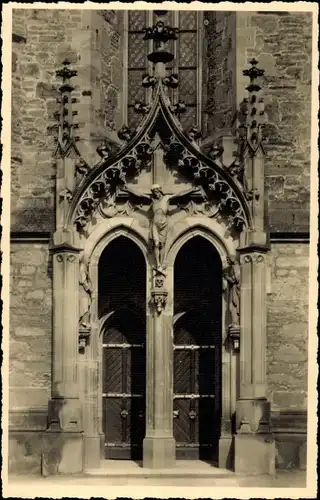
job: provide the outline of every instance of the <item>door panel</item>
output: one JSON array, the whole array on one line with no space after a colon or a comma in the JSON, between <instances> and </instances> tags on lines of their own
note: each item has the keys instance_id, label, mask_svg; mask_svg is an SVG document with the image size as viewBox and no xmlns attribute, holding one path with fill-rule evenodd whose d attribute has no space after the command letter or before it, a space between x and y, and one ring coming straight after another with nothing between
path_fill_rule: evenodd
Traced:
<instances>
[{"instance_id":1,"label":"door panel","mask_svg":"<svg viewBox=\"0 0 320 500\"><path fill-rule=\"evenodd\" d=\"M173 404L174 412L173 419L174 435L176 442L176 452L177 458L214 460L216 456L220 429L219 393L220 389L220 359L219 342L217 337L212 330L212 323L209 316L191 311L180 318L174 328L174 400Z\"/></svg>"},{"instance_id":2,"label":"door panel","mask_svg":"<svg viewBox=\"0 0 320 500\"><path fill-rule=\"evenodd\" d=\"M103 369L104 373L103 392L103 418L105 438L105 457L111 459L142 459L142 443L145 432L145 326L143 321L130 311L123 309L113 315L104 333L103 340Z\"/></svg>"}]
</instances>

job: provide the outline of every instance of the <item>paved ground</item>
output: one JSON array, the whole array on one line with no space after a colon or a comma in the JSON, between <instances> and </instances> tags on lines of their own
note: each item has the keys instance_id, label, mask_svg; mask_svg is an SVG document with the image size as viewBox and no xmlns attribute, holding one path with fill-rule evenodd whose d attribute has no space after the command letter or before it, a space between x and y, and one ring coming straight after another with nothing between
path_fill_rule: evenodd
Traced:
<instances>
[{"instance_id":1,"label":"paved ground","mask_svg":"<svg viewBox=\"0 0 320 500\"><path fill-rule=\"evenodd\" d=\"M93 497L114 498L118 497L139 498L154 496L158 498L202 498L274 498L278 497L289 498L313 498L317 496L311 492L307 496L306 483L306 474L302 471L284 471L277 473L275 477L265 476L237 476L233 474L222 477L203 477L199 478L191 477L145 477L141 476L129 477L113 477L93 475L83 476L51 476L46 478L35 476L10 476L8 485L3 492L4 498L13 497L27 498L39 496L54 498L68 497L87 498Z\"/></svg>"}]
</instances>

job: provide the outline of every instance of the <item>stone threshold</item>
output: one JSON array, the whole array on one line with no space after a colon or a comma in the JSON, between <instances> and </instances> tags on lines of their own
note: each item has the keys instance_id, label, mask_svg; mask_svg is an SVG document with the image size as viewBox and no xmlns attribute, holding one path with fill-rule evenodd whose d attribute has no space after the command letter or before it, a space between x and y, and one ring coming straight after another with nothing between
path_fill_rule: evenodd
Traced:
<instances>
[{"instance_id":1,"label":"stone threshold","mask_svg":"<svg viewBox=\"0 0 320 500\"><path fill-rule=\"evenodd\" d=\"M82 474L88 476L128 477L157 477L161 476L172 477L185 477L185 476L198 478L205 477L234 477L237 475L231 470L219 468L208 462L204 462L199 460L177 460L174 466L167 468L153 469L142 467L142 462L126 460L103 460L101 463L100 468L88 469Z\"/></svg>"}]
</instances>

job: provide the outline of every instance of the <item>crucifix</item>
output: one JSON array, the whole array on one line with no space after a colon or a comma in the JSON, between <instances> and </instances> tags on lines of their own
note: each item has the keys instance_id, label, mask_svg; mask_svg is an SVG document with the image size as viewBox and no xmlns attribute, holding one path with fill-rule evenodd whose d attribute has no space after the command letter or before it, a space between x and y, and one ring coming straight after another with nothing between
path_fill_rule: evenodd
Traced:
<instances>
[{"instance_id":1,"label":"crucifix","mask_svg":"<svg viewBox=\"0 0 320 500\"><path fill-rule=\"evenodd\" d=\"M153 184L151 188L151 194L144 193L136 189L126 186L123 187L124 190L133 195L139 198L143 198L149 201L151 205L150 237L153 245L157 273L163 273L163 267L164 249L168 232L168 216L170 201L176 198L180 198L194 192L198 192L199 189L194 187L186 189L174 194L172 193L164 193L160 184Z\"/></svg>"},{"instance_id":2,"label":"crucifix","mask_svg":"<svg viewBox=\"0 0 320 500\"><path fill-rule=\"evenodd\" d=\"M154 137L152 147L153 151L152 172L152 185L150 194L125 185L122 189L135 196L147 200L151 206L150 237L153 247L156 264L156 272L165 274L163 270L164 250L168 232L168 223L169 207L171 200L185 196L194 192L199 191L199 188L191 187L193 188L185 189L177 193L166 193L161 186L166 183L167 177L167 171L164 159L164 152L158 132Z\"/></svg>"}]
</instances>

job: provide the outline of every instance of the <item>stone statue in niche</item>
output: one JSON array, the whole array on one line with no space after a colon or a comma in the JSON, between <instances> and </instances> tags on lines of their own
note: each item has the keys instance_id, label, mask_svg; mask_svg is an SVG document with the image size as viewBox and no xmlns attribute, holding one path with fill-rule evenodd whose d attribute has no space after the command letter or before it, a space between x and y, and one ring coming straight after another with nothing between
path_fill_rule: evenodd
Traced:
<instances>
[{"instance_id":1,"label":"stone statue in niche","mask_svg":"<svg viewBox=\"0 0 320 500\"><path fill-rule=\"evenodd\" d=\"M227 260L228 265L224 271L223 276L223 291L228 291L228 310L230 314L233 327L239 327L240 321L240 267L238 262L234 258L228 257Z\"/></svg>"},{"instance_id":2,"label":"stone statue in niche","mask_svg":"<svg viewBox=\"0 0 320 500\"><path fill-rule=\"evenodd\" d=\"M183 197L194 192L198 191L198 188L191 188L175 194L165 194L161 186L155 183L151 188L151 194L146 194L126 186L123 189L129 193L141 198L147 199L151 204L151 210L152 216L150 224L150 236L153 246L156 264L156 269L159 273L163 273L163 260L164 256L163 253L168 232L168 219L169 205L171 200Z\"/></svg>"},{"instance_id":3,"label":"stone statue in niche","mask_svg":"<svg viewBox=\"0 0 320 500\"><path fill-rule=\"evenodd\" d=\"M90 328L91 310L93 287L89 274L89 261L88 257L84 254L80 261L79 277L80 291L80 316L79 323L82 328Z\"/></svg>"}]
</instances>

